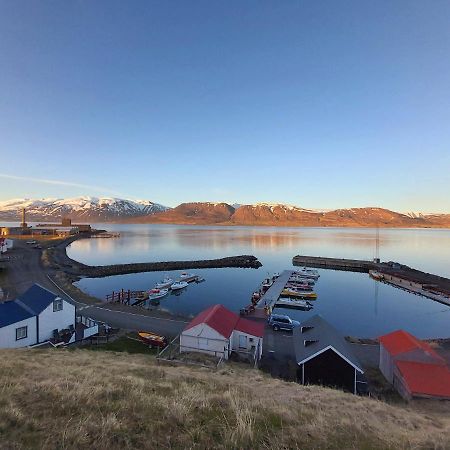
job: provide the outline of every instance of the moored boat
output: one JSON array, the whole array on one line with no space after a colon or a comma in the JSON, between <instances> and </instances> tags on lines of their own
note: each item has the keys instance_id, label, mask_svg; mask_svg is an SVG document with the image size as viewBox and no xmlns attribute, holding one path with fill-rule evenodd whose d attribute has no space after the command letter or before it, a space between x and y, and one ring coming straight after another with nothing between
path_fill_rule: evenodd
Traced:
<instances>
[{"instance_id":1,"label":"moored boat","mask_svg":"<svg viewBox=\"0 0 450 450\"><path fill-rule=\"evenodd\" d=\"M169 290L167 289L156 289L156 288L148 291L148 299L150 300L154 300L163 297L168 294Z\"/></svg>"},{"instance_id":2,"label":"moored boat","mask_svg":"<svg viewBox=\"0 0 450 450\"><path fill-rule=\"evenodd\" d=\"M280 293L284 296L297 298L313 300L317 298L317 294L315 292L305 291L301 291L291 288L286 288Z\"/></svg>"},{"instance_id":3,"label":"moored boat","mask_svg":"<svg viewBox=\"0 0 450 450\"><path fill-rule=\"evenodd\" d=\"M156 282L155 288L159 289L163 289L168 288L174 283L174 280L168 277L165 277L164 279L157 283Z\"/></svg>"},{"instance_id":4,"label":"moored boat","mask_svg":"<svg viewBox=\"0 0 450 450\"><path fill-rule=\"evenodd\" d=\"M307 283L311 285L314 285L317 280L306 276L294 275L292 275L289 279L289 281L299 282L303 283Z\"/></svg>"},{"instance_id":5,"label":"moored boat","mask_svg":"<svg viewBox=\"0 0 450 450\"><path fill-rule=\"evenodd\" d=\"M281 307L285 307L299 309L306 311L312 310L313 306L310 302L309 302L305 300L296 300L289 298L284 298L282 297L277 301L276 306Z\"/></svg>"},{"instance_id":6,"label":"moored boat","mask_svg":"<svg viewBox=\"0 0 450 450\"><path fill-rule=\"evenodd\" d=\"M189 285L187 281L176 281L171 285L170 289L174 291L177 290L183 289L187 287Z\"/></svg>"},{"instance_id":7,"label":"moored boat","mask_svg":"<svg viewBox=\"0 0 450 450\"><path fill-rule=\"evenodd\" d=\"M285 287L288 288L292 288L305 291L312 291L313 288L314 287L309 284L305 283L293 282L288 282Z\"/></svg>"},{"instance_id":8,"label":"moored boat","mask_svg":"<svg viewBox=\"0 0 450 450\"><path fill-rule=\"evenodd\" d=\"M185 272L182 272L180 276L180 281L191 282L191 281L195 281L200 277L197 275Z\"/></svg>"},{"instance_id":9,"label":"moored boat","mask_svg":"<svg viewBox=\"0 0 450 450\"><path fill-rule=\"evenodd\" d=\"M369 272L369 276L374 279L378 281L383 280L384 278L383 274L379 272L374 270L370 270Z\"/></svg>"}]
</instances>

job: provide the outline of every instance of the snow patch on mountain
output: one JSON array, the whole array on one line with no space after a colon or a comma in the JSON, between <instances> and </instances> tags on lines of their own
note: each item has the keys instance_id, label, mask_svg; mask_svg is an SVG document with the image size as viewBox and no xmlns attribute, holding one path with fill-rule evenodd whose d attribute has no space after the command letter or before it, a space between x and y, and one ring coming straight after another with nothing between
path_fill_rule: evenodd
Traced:
<instances>
[{"instance_id":1,"label":"snow patch on mountain","mask_svg":"<svg viewBox=\"0 0 450 450\"><path fill-rule=\"evenodd\" d=\"M84 196L66 199L45 198L47 199L15 199L0 202L0 219L5 220L16 220L21 212L22 208L26 208L27 220L31 221L52 220L58 220L65 216L80 220L103 221L117 220L123 218L138 217L155 213L165 211L169 208L160 204L152 202L148 200L136 200L124 199L113 197L99 197Z\"/></svg>"}]
</instances>

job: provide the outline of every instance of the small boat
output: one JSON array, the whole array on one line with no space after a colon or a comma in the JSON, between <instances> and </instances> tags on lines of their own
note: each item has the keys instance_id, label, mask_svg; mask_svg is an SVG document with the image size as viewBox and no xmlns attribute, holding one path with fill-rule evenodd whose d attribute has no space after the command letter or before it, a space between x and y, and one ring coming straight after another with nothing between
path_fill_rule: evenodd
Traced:
<instances>
[{"instance_id":1,"label":"small boat","mask_svg":"<svg viewBox=\"0 0 450 450\"><path fill-rule=\"evenodd\" d=\"M312 300L317 298L317 294L314 292L305 291L301 291L291 288L287 288L282 291L282 295L284 296L297 298L306 299L310 299Z\"/></svg>"},{"instance_id":2,"label":"small boat","mask_svg":"<svg viewBox=\"0 0 450 450\"><path fill-rule=\"evenodd\" d=\"M168 288L174 283L174 280L168 277L165 277L162 281L158 282L155 286L155 288L159 289L163 289Z\"/></svg>"},{"instance_id":3,"label":"small boat","mask_svg":"<svg viewBox=\"0 0 450 450\"><path fill-rule=\"evenodd\" d=\"M190 282L192 281L196 281L199 277L198 275L192 274L186 272L182 272L180 276L180 281Z\"/></svg>"},{"instance_id":4,"label":"small boat","mask_svg":"<svg viewBox=\"0 0 450 450\"><path fill-rule=\"evenodd\" d=\"M311 285L314 285L317 280L308 277L306 276L294 275L289 278L289 281L299 282L303 283L307 283Z\"/></svg>"},{"instance_id":5,"label":"small boat","mask_svg":"<svg viewBox=\"0 0 450 450\"><path fill-rule=\"evenodd\" d=\"M309 302L305 300L296 300L289 298L280 298L276 304L276 306L281 307L283 307L299 309L306 311L313 309L313 305Z\"/></svg>"},{"instance_id":6,"label":"small boat","mask_svg":"<svg viewBox=\"0 0 450 450\"><path fill-rule=\"evenodd\" d=\"M369 272L369 276L374 279L378 281L380 281L384 279L384 278L383 274L379 272L374 270L370 270Z\"/></svg>"},{"instance_id":7,"label":"small boat","mask_svg":"<svg viewBox=\"0 0 450 450\"><path fill-rule=\"evenodd\" d=\"M163 297L168 294L169 290L167 289L152 289L148 291L149 298L150 301Z\"/></svg>"},{"instance_id":8,"label":"small boat","mask_svg":"<svg viewBox=\"0 0 450 450\"><path fill-rule=\"evenodd\" d=\"M189 285L187 281L177 281L172 284L170 289L173 291L176 290L184 289L185 288Z\"/></svg>"},{"instance_id":9,"label":"small boat","mask_svg":"<svg viewBox=\"0 0 450 450\"><path fill-rule=\"evenodd\" d=\"M273 285L273 280L267 278L263 281L262 285L262 289L264 293L265 292Z\"/></svg>"},{"instance_id":10,"label":"small boat","mask_svg":"<svg viewBox=\"0 0 450 450\"><path fill-rule=\"evenodd\" d=\"M314 287L309 284L305 283L293 282L288 282L285 287L288 288L292 288L301 290L306 291L312 291L313 288Z\"/></svg>"},{"instance_id":11,"label":"small boat","mask_svg":"<svg viewBox=\"0 0 450 450\"><path fill-rule=\"evenodd\" d=\"M166 347L168 343L166 337L162 336L156 334L151 332L139 331L138 333L139 339L153 348L154 347L162 348Z\"/></svg>"},{"instance_id":12,"label":"small boat","mask_svg":"<svg viewBox=\"0 0 450 450\"><path fill-rule=\"evenodd\" d=\"M311 277L312 278L319 278L320 276L319 272L315 269L311 269L304 267L294 272L295 275Z\"/></svg>"},{"instance_id":13,"label":"small boat","mask_svg":"<svg viewBox=\"0 0 450 450\"><path fill-rule=\"evenodd\" d=\"M136 297L136 301L137 303L145 301L149 299L149 293L144 291L145 292L140 292Z\"/></svg>"}]
</instances>

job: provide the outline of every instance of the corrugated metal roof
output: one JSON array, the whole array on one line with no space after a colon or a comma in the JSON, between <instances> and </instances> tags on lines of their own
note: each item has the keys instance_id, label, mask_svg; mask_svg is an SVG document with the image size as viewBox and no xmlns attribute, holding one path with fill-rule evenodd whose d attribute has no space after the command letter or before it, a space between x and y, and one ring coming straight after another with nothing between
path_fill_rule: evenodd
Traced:
<instances>
[{"instance_id":1,"label":"corrugated metal roof","mask_svg":"<svg viewBox=\"0 0 450 450\"><path fill-rule=\"evenodd\" d=\"M422 363L411 361L396 361L396 364L411 394L450 398L450 371L448 367L443 365L426 363Z\"/></svg>"},{"instance_id":2,"label":"corrugated metal roof","mask_svg":"<svg viewBox=\"0 0 450 450\"><path fill-rule=\"evenodd\" d=\"M238 316L220 304L218 304L210 307L200 313L186 326L185 331L194 327L202 323L205 323L216 331L225 338L229 338L230 337L239 318Z\"/></svg>"},{"instance_id":3,"label":"corrugated metal roof","mask_svg":"<svg viewBox=\"0 0 450 450\"><path fill-rule=\"evenodd\" d=\"M51 292L36 283L22 295L15 300L0 304L0 328L26 319L40 314L47 306L53 302L57 295Z\"/></svg>"},{"instance_id":4,"label":"corrugated metal roof","mask_svg":"<svg viewBox=\"0 0 450 450\"><path fill-rule=\"evenodd\" d=\"M241 331L247 334L258 337L264 337L265 322L258 322L242 318L239 319L235 327L236 330Z\"/></svg>"},{"instance_id":5,"label":"corrugated metal roof","mask_svg":"<svg viewBox=\"0 0 450 450\"><path fill-rule=\"evenodd\" d=\"M34 314L38 315L54 301L58 296L39 285L35 284L30 288L25 293L18 297L18 303L22 305L25 309L31 310Z\"/></svg>"},{"instance_id":6,"label":"corrugated metal roof","mask_svg":"<svg viewBox=\"0 0 450 450\"><path fill-rule=\"evenodd\" d=\"M218 304L210 307L198 314L184 329L186 331L202 323L206 324L224 337L228 339L231 335L234 329L238 330L253 336L263 337L264 333L264 323L259 323L249 320L241 318L236 314L227 309L222 305Z\"/></svg>"},{"instance_id":7,"label":"corrugated metal roof","mask_svg":"<svg viewBox=\"0 0 450 450\"><path fill-rule=\"evenodd\" d=\"M33 314L22 307L14 301L9 301L4 303L0 303L0 328L16 323L34 316Z\"/></svg>"},{"instance_id":8,"label":"corrugated metal roof","mask_svg":"<svg viewBox=\"0 0 450 450\"><path fill-rule=\"evenodd\" d=\"M350 346L342 335L330 324L319 315L315 315L310 319L302 323L300 327L295 327L293 333L296 358L298 364L303 364L329 349L333 350L357 370L362 374L364 371L361 364L358 359L354 354Z\"/></svg>"},{"instance_id":9,"label":"corrugated metal roof","mask_svg":"<svg viewBox=\"0 0 450 450\"><path fill-rule=\"evenodd\" d=\"M397 330L388 334L381 336L379 340L387 351L393 356L395 356L412 351L412 350L417 349L425 352L437 360L445 362L441 356L437 354L435 350L427 343L418 339L409 333L403 330Z\"/></svg>"}]
</instances>

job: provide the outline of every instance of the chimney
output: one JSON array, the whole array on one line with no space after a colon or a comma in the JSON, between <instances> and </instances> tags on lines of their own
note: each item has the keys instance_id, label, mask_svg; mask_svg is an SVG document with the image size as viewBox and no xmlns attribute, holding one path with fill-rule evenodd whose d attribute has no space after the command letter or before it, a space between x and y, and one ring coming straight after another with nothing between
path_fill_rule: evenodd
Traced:
<instances>
[{"instance_id":1,"label":"chimney","mask_svg":"<svg viewBox=\"0 0 450 450\"><path fill-rule=\"evenodd\" d=\"M21 227L23 228L27 228L26 217L26 209L24 208L22 208L22 218Z\"/></svg>"}]
</instances>

